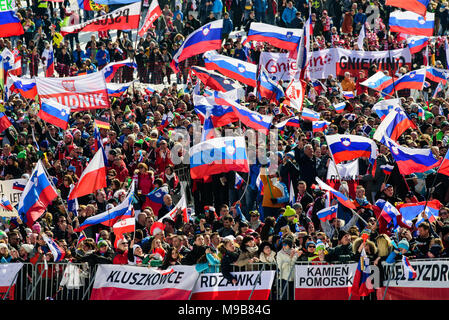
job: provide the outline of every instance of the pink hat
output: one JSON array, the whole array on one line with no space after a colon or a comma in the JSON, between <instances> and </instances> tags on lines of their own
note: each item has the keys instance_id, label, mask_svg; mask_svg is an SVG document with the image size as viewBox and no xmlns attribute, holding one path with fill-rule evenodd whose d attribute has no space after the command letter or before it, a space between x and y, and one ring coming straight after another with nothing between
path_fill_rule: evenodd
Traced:
<instances>
[{"instance_id":1,"label":"pink hat","mask_svg":"<svg viewBox=\"0 0 449 320\"><path fill-rule=\"evenodd\" d=\"M33 225L32 225L31 229L35 232L39 234L41 231L41 225L37 222Z\"/></svg>"}]
</instances>

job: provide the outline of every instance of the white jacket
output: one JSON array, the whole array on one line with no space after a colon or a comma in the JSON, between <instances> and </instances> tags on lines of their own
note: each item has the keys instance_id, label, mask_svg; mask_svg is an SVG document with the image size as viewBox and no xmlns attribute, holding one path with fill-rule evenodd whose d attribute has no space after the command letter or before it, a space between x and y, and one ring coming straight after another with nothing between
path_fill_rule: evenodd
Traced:
<instances>
[{"instance_id":1,"label":"white jacket","mask_svg":"<svg viewBox=\"0 0 449 320\"><path fill-rule=\"evenodd\" d=\"M284 280L291 281L295 280L294 279L295 272L294 267L295 269L295 263L298 258L298 254L297 253L292 257L283 250L281 250L277 253L276 260L278 268L280 271L280 278Z\"/></svg>"},{"instance_id":2,"label":"white jacket","mask_svg":"<svg viewBox=\"0 0 449 320\"><path fill-rule=\"evenodd\" d=\"M60 287L67 286L67 289L78 289L82 286L84 286L84 277L81 273L79 267L73 264L69 263L66 267L61 281L60 283Z\"/></svg>"}]
</instances>

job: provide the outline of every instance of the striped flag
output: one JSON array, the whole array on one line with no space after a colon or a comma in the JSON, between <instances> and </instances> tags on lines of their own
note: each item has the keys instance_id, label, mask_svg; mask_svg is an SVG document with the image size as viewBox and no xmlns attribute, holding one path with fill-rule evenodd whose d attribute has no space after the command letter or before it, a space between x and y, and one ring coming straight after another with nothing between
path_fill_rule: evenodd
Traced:
<instances>
[{"instance_id":1,"label":"striped flag","mask_svg":"<svg viewBox=\"0 0 449 320\"><path fill-rule=\"evenodd\" d=\"M54 262L58 262L62 260L63 259L65 255L65 251L52 239L48 237L44 232L42 235L42 237L43 239L47 245L50 250L51 254L52 252Z\"/></svg>"},{"instance_id":2,"label":"striped flag","mask_svg":"<svg viewBox=\"0 0 449 320\"><path fill-rule=\"evenodd\" d=\"M234 185L237 190L241 189L241 188L245 182L241 176L236 172L235 177L235 185Z\"/></svg>"},{"instance_id":3,"label":"striped flag","mask_svg":"<svg viewBox=\"0 0 449 320\"><path fill-rule=\"evenodd\" d=\"M110 128L110 123L107 122L103 120L95 119L94 122L97 127L102 129L106 129L109 130Z\"/></svg>"},{"instance_id":4,"label":"striped flag","mask_svg":"<svg viewBox=\"0 0 449 320\"><path fill-rule=\"evenodd\" d=\"M439 83L436 88L432 96L432 99L436 99L439 93L443 91L443 87L442 82L439 82Z\"/></svg>"},{"instance_id":5,"label":"striped flag","mask_svg":"<svg viewBox=\"0 0 449 320\"><path fill-rule=\"evenodd\" d=\"M413 267L411 265L407 257L406 256L402 256L402 263L405 277L409 280L412 280L416 278L417 276L417 274Z\"/></svg>"}]
</instances>

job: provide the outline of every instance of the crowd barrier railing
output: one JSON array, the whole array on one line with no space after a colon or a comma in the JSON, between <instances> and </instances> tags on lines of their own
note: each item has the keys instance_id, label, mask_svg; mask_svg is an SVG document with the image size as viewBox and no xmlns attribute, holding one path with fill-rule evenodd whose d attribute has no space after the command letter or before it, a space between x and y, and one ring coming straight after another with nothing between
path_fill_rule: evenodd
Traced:
<instances>
[{"instance_id":1,"label":"crowd barrier railing","mask_svg":"<svg viewBox=\"0 0 449 320\"><path fill-rule=\"evenodd\" d=\"M35 264L27 263L23 263L23 266L17 274L14 280L7 289L2 292L1 299L6 300L12 297L16 300L55 300L76 301L89 300L95 279L97 266L90 266L86 263L41 263ZM295 266L291 270L291 278L294 281L286 281L280 278L280 271L276 264L260 263L252 263L241 267L237 266L233 266L233 272L238 272L253 271L257 272L268 271L275 271L275 276L268 301L269 300L295 300ZM382 286L379 282L379 267L371 265L374 287L376 289ZM449 264L449 258L443 258L441 259L415 259L412 261L420 261L445 262ZM294 265L317 265L313 262L300 261ZM377 295L373 294L363 299L366 300L375 300ZM216 266L213 272L221 272L220 267ZM348 263L357 263L354 261ZM334 265L340 263L331 263Z\"/></svg>"}]
</instances>

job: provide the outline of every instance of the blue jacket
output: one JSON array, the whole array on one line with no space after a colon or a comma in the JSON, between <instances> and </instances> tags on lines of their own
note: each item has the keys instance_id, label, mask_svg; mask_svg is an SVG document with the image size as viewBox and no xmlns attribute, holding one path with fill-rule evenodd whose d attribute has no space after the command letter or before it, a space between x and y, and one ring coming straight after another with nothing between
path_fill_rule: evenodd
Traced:
<instances>
[{"instance_id":1,"label":"blue jacket","mask_svg":"<svg viewBox=\"0 0 449 320\"><path fill-rule=\"evenodd\" d=\"M110 62L110 56L108 50L101 50L101 49L97 51L96 55L96 59L98 63L99 66L101 66L105 65Z\"/></svg>"},{"instance_id":2,"label":"blue jacket","mask_svg":"<svg viewBox=\"0 0 449 320\"><path fill-rule=\"evenodd\" d=\"M228 34L232 32L233 30L233 23L231 19L229 18L225 19L224 18L223 25L223 29L222 33L224 34Z\"/></svg>"},{"instance_id":3,"label":"blue jacket","mask_svg":"<svg viewBox=\"0 0 449 320\"><path fill-rule=\"evenodd\" d=\"M283 12L282 15L282 19L287 25L291 23L291 22L296 16L297 9L294 7L290 8L286 7Z\"/></svg>"},{"instance_id":4,"label":"blue jacket","mask_svg":"<svg viewBox=\"0 0 449 320\"><path fill-rule=\"evenodd\" d=\"M223 6L223 4L221 0L214 0L212 7L212 12L214 13L218 13L222 12Z\"/></svg>"},{"instance_id":5,"label":"blue jacket","mask_svg":"<svg viewBox=\"0 0 449 320\"><path fill-rule=\"evenodd\" d=\"M366 14L362 13L357 13L356 15L355 13L354 19L354 23L356 24L360 22L362 24L364 24L365 23L367 19Z\"/></svg>"},{"instance_id":6,"label":"blue jacket","mask_svg":"<svg viewBox=\"0 0 449 320\"><path fill-rule=\"evenodd\" d=\"M78 61L78 59L81 61L85 60L86 56L84 52L84 51L81 50L79 53L77 50L74 50L72 54L73 58L73 61Z\"/></svg>"},{"instance_id":7,"label":"blue jacket","mask_svg":"<svg viewBox=\"0 0 449 320\"><path fill-rule=\"evenodd\" d=\"M265 0L255 0L254 3L254 7L256 12L262 12L262 13L266 11L268 7L267 1Z\"/></svg>"}]
</instances>

